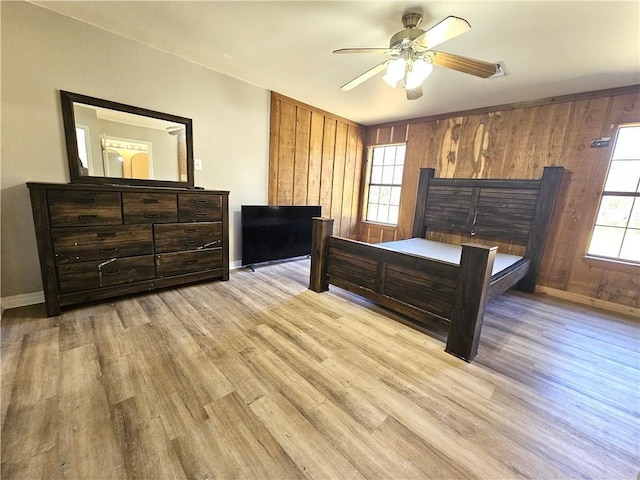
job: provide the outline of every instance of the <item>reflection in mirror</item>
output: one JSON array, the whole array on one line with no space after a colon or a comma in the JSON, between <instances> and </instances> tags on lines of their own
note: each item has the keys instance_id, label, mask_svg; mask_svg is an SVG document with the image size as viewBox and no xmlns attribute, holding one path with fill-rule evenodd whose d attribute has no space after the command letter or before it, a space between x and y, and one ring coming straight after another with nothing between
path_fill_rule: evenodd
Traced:
<instances>
[{"instance_id":1,"label":"reflection in mirror","mask_svg":"<svg viewBox=\"0 0 640 480\"><path fill-rule=\"evenodd\" d=\"M72 182L110 183L193 186L193 163L191 131L191 120L171 115L61 91L65 130Z\"/></svg>"}]
</instances>

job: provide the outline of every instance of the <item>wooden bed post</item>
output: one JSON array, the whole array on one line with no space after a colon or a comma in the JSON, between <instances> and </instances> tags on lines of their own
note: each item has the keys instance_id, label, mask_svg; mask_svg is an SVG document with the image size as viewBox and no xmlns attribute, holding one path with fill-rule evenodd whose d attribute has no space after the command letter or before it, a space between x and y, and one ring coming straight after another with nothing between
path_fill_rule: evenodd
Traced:
<instances>
[{"instance_id":1,"label":"wooden bed post","mask_svg":"<svg viewBox=\"0 0 640 480\"><path fill-rule=\"evenodd\" d=\"M488 300L487 292L498 247L488 247L480 245L467 243L462 245L462 252L456 286L456 291L445 351L468 362L474 358L477 352L485 309ZM481 283L476 279L482 279Z\"/></svg>"},{"instance_id":2,"label":"wooden bed post","mask_svg":"<svg viewBox=\"0 0 640 480\"><path fill-rule=\"evenodd\" d=\"M522 291L530 293L534 292L542 261L546 240L551 222L554 207L559 189L564 169L563 167L544 167L542 178L541 178L537 204L533 220L532 230L530 234L527 246L527 255L531 260L531 266L527 275L518 283L517 288Z\"/></svg>"},{"instance_id":3,"label":"wooden bed post","mask_svg":"<svg viewBox=\"0 0 640 480\"><path fill-rule=\"evenodd\" d=\"M309 289L319 293L328 290L329 286L327 272L328 241L333 232L334 219L314 217L313 222L310 277Z\"/></svg>"},{"instance_id":4,"label":"wooden bed post","mask_svg":"<svg viewBox=\"0 0 640 480\"><path fill-rule=\"evenodd\" d=\"M417 192L412 234L412 238L425 238L426 234L426 227L424 224L424 220L430 181L435 177L435 169L431 168L421 168L419 172L418 190Z\"/></svg>"}]
</instances>

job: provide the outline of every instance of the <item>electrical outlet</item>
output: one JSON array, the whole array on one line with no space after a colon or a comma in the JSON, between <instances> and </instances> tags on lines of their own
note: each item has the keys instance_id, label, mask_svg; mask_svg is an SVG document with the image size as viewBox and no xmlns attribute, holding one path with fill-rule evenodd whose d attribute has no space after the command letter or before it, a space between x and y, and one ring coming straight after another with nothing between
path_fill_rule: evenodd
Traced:
<instances>
[{"instance_id":1,"label":"electrical outlet","mask_svg":"<svg viewBox=\"0 0 640 480\"><path fill-rule=\"evenodd\" d=\"M194 165L195 170L200 171L202 170L202 160L198 159L196 159L195 158Z\"/></svg>"}]
</instances>

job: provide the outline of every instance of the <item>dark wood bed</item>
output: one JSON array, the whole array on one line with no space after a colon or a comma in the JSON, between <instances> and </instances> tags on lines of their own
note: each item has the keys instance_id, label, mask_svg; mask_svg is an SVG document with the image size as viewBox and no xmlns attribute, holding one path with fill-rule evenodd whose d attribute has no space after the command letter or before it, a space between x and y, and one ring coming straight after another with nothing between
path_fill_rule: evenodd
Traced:
<instances>
[{"instance_id":1,"label":"dark wood bed","mask_svg":"<svg viewBox=\"0 0 640 480\"><path fill-rule=\"evenodd\" d=\"M373 244L333 236L333 219L314 218L311 262L310 289L316 292L326 291L331 284L360 295L411 319L410 323L417 327L444 322L448 324L446 352L470 362L477 352L485 307L489 300L514 286L525 292L533 292L540 268L546 238L563 171L563 167L545 167L541 179L508 180L486 179L455 179L435 178L435 169L420 169L419 181L411 240ZM473 242L455 246L425 239L433 232L472 238ZM485 241L492 238L521 246L524 253L519 256L498 253L498 247Z\"/></svg>"}]
</instances>

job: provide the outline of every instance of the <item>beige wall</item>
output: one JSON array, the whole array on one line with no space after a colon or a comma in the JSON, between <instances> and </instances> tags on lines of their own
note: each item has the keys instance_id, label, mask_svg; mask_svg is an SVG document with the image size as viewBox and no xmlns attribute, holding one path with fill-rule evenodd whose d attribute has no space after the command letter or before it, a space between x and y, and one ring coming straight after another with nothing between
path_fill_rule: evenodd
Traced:
<instances>
[{"instance_id":1,"label":"beige wall","mask_svg":"<svg viewBox=\"0 0 640 480\"><path fill-rule=\"evenodd\" d=\"M230 190L231 247L230 256L232 262L240 259L239 234L239 205L266 203L268 182L269 92L143 45L23 2L1 2L1 31L1 295L3 299L29 294L42 290L29 197L25 181L69 182L59 95L61 89L191 118L194 123L194 155L203 161L203 170L195 172L195 185L211 189Z\"/></svg>"}]
</instances>

